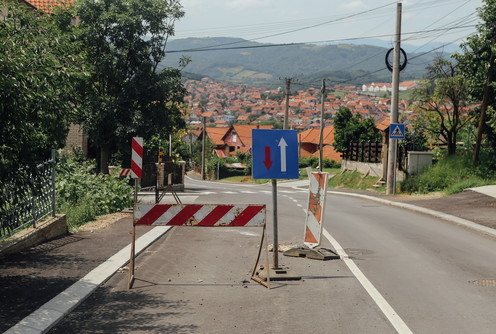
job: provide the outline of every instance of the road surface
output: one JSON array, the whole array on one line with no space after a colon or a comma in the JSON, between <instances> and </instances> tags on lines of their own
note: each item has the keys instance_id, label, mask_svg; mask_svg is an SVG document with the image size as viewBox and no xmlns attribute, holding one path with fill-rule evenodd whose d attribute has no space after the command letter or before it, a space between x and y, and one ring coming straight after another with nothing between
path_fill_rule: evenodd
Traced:
<instances>
[{"instance_id":1,"label":"road surface","mask_svg":"<svg viewBox=\"0 0 496 334\"><path fill-rule=\"evenodd\" d=\"M280 256L278 261L303 277L301 281L272 282L270 291L250 279L260 243L261 228L210 228L184 227L174 228L136 259L136 281L132 290L127 290L128 273L124 270L117 273L94 294L53 329L49 333L323 333L496 333L496 286L492 286L496 277L496 238L425 215L352 197L328 194L322 247L334 249L342 255L342 260L321 261ZM268 238L272 244L272 190L270 185L240 185L187 179L187 193L179 194L183 203L240 204L267 204ZM308 196L304 181L278 182L279 243L283 245L302 245L305 211Z\"/></svg>"}]
</instances>

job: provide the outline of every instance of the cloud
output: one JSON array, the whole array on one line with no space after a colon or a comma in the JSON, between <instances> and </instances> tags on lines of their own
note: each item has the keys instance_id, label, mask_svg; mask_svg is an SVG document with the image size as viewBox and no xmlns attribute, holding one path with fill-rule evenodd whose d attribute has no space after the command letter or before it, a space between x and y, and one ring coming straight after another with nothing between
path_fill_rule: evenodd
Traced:
<instances>
[{"instance_id":1,"label":"cloud","mask_svg":"<svg viewBox=\"0 0 496 334\"><path fill-rule=\"evenodd\" d=\"M352 11L357 10L363 9L367 8L366 4L361 0L355 0L357 1L347 2L347 3L340 6L341 9Z\"/></svg>"},{"instance_id":2,"label":"cloud","mask_svg":"<svg viewBox=\"0 0 496 334\"><path fill-rule=\"evenodd\" d=\"M257 8L263 7L267 7L271 5L271 1L263 0L229 0L226 2L226 6L230 8L240 9Z\"/></svg>"}]
</instances>

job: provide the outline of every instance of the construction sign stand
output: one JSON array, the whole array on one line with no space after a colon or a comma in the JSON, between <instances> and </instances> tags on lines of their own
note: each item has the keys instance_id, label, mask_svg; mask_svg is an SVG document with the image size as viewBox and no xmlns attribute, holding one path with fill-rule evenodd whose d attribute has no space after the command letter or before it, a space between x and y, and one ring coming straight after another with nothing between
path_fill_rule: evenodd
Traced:
<instances>
[{"instance_id":1,"label":"construction sign stand","mask_svg":"<svg viewBox=\"0 0 496 334\"><path fill-rule=\"evenodd\" d=\"M301 280L301 276L291 271L287 268L279 265L278 255L279 251L278 232L277 188L277 179L298 179L299 172L298 165L298 147L297 132L293 130L254 129L252 132L252 177L255 179L271 179L272 185L273 219L273 263L272 267L266 266L260 268L258 275L267 282L271 280L274 281Z\"/></svg>"},{"instance_id":2,"label":"construction sign stand","mask_svg":"<svg viewBox=\"0 0 496 334\"><path fill-rule=\"evenodd\" d=\"M331 250L322 248L316 249L320 244L323 227L323 220L325 209L327 187L328 173L316 172L312 172L312 168L307 168L307 172L309 179L309 198L305 222L304 245L305 246L293 248L283 253L285 256L300 257L321 260L339 259L341 257Z\"/></svg>"}]
</instances>

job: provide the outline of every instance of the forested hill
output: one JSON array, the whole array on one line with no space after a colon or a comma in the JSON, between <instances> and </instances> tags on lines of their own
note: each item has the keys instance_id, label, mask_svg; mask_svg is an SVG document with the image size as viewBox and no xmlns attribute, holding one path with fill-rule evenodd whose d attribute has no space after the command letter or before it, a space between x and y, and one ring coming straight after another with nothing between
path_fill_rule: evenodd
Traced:
<instances>
[{"instance_id":1,"label":"forested hill","mask_svg":"<svg viewBox=\"0 0 496 334\"><path fill-rule=\"evenodd\" d=\"M390 81L392 76L385 66L385 55L389 49L381 47L368 45L345 44L333 45L322 45L304 44L279 46L248 41L237 38L189 38L169 41L167 48L168 54L165 61L162 65L177 67L181 56L190 56L192 61L184 71L218 80L257 85L280 85L280 77L295 77L306 82L318 81L323 78L329 78L338 83L360 84L364 83ZM438 53L432 52L427 54L408 54L409 62L407 67L401 74L401 80L407 80L420 78L424 72L425 68Z\"/></svg>"}]
</instances>

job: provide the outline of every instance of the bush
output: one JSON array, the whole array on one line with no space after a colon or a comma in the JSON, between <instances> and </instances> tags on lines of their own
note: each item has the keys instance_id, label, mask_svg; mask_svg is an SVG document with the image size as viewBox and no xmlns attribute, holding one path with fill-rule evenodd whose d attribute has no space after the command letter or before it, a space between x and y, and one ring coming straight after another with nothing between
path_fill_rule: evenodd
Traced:
<instances>
[{"instance_id":1,"label":"bush","mask_svg":"<svg viewBox=\"0 0 496 334\"><path fill-rule=\"evenodd\" d=\"M63 212L67 215L68 225L73 228L92 220L97 216L117 212L132 205L132 201L133 187L128 184L129 178L120 179L118 171L113 175L95 174L95 164L74 155L60 157L56 166L56 171L57 175L56 184L57 203L59 212Z\"/></svg>"},{"instance_id":2,"label":"bush","mask_svg":"<svg viewBox=\"0 0 496 334\"><path fill-rule=\"evenodd\" d=\"M300 158L299 161L299 168L304 168L309 167L316 168L319 164L319 158L314 156L310 156L308 157Z\"/></svg>"},{"instance_id":3,"label":"bush","mask_svg":"<svg viewBox=\"0 0 496 334\"><path fill-rule=\"evenodd\" d=\"M308 167L317 168L319 165L319 158L315 156L311 156L307 157L301 158L299 160L299 168L304 168ZM323 168L339 168L341 167L340 163L337 162L333 160L327 159L325 159L327 158L323 159Z\"/></svg>"}]
</instances>

